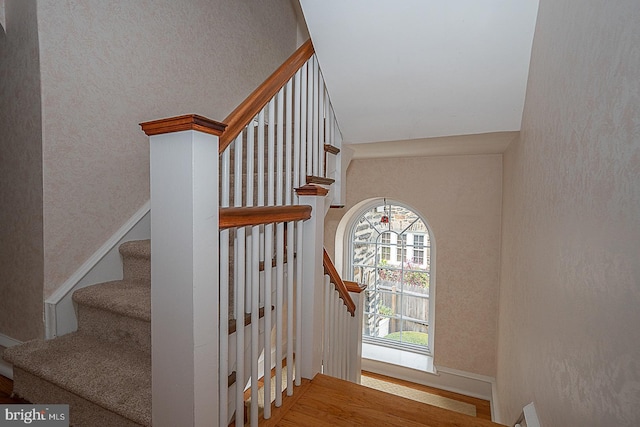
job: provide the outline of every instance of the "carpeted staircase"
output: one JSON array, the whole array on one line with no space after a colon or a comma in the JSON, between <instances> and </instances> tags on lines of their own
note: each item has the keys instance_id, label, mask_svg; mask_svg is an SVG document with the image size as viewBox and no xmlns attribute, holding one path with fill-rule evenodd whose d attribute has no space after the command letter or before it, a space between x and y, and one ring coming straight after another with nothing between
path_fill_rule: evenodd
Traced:
<instances>
[{"instance_id":1,"label":"carpeted staircase","mask_svg":"<svg viewBox=\"0 0 640 427\"><path fill-rule=\"evenodd\" d=\"M150 295L150 240L125 242L119 249L124 263L123 280L89 286L74 292L73 299L77 305L78 331L49 341L35 340L5 350L3 357L14 366L14 394L35 403L70 404L71 425L78 427L110 427L151 426L151 310Z\"/></svg>"}]
</instances>

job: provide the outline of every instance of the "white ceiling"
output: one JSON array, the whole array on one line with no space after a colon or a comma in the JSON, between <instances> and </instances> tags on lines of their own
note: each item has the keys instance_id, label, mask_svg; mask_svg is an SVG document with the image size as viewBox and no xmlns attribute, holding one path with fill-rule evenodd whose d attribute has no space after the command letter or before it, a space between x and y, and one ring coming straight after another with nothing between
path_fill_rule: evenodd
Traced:
<instances>
[{"instance_id":1,"label":"white ceiling","mask_svg":"<svg viewBox=\"0 0 640 427\"><path fill-rule=\"evenodd\" d=\"M520 129L532 42L539 0L300 0L305 18L345 142L352 143L411 140L448 136L493 133Z\"/></svg>"}]
</instances>

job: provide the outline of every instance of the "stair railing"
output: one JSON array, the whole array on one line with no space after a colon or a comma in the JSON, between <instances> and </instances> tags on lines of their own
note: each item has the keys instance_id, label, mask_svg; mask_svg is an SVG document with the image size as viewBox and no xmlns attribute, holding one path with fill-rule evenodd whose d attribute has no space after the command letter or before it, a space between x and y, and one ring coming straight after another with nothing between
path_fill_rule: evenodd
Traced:
<instances>
[{"instance_id":1,"label":"stair railing","mask_svg":"<svg viewBox=\"0 0 640 427\"><path fill-rule=\"evenodd\" d=\"M290 396L302 377L311 378L323 369L323 289L322 250L324 215L330 204L342 204L342 191L330 191L322 186L338 187L345 172L340 159L341 136L311 43L306 43L221 124L194 114L141 124L151 141L152 317L153 425L226 425L235 413L236 425L244 425L244 388L250 378L252 399L251 424L257 425L257 378L264 377L265 402L271 402L270 369L275 366L275 406L282 405L282 361L286 359L286 393ZM229 314L237 323L234 338L229 338ZM271 406L265 403L264 417L269 419ZM250 325L243 329L242 318L250 318ZM235 378L235 390L229 391L230 378ZM210 162L215 152L220 153L219 162Z\"/></svg>"},{"instance_id":2,"label":"stair railing","mask_svg":"<svg viewBox=\"0 0 640 427\"><path fill-rule=\"evenodd\" d=\"M323 266L325 275L324 304L323 373L327 375L351 381L360 384L363 315L363 299L360 294L366 289L366 285L361 285L351 281L343 281L325 248L323 252Z\"/></svg>"}]
</instances>

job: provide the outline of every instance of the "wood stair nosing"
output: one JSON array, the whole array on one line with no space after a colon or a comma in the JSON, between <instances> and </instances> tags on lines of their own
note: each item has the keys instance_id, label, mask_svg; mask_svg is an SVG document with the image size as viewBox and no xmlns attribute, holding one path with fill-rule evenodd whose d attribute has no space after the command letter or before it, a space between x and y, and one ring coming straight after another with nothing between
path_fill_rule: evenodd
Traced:
<instances>
[{"instance_id":1,"label":"wood stair nosing","mask_svg":"<svg viewBox=\"0 0 640 427\"><path fill-rule=\"evenodd\" d=\"M341 150L339 150L341 149L330 144L324 144L324 151L327 153L335 155L339 154Z\"/></svg>"},{"instance_id":2,"label":"wood stair nosing","mask_svg":"<svg viewBox=\"0 0 640 427\"><path fill-rule=\"evenodd\" d=\"M309 184L330 185L332 185L335 181L334 179L330 178L315 176L307 175L306 179L306 183Z\"/></svg>"},{"instance_id":3,"label":"wood stair nosing","mask_svg":"<svg viewBox=\"0 0 640 427\"><path fill-rule=\"evenodd\" d=\"M237 320L235 319L229 319L228 327L228 331L229 335L231 335L236 332L237 328ZM251 324L251 313L245 313L244 316L244 325L245 327ZM264 307L259 308L259 317L260 319L264 317ZM272 311L276 308L272 305L271 309Z\"/></svg>"}]
</instances>

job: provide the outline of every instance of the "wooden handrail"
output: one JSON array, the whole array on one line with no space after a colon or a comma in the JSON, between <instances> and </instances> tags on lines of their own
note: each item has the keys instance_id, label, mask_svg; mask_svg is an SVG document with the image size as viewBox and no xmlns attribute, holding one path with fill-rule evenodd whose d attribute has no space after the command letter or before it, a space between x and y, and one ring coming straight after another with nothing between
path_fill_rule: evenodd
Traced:
<instances>
[{"instance_id":1,"label":"wooden handrail","mask_svg":"<svg viewBox=\"0 0 640 427\"><path fill-rule=\"evenodd\" d=\"M147 136L157 135L188 130L195 130L218 136L222 135L226 127L226 125L202 116L193 114L189 114L140 123L140 126Z\"/></svg>"},{"instance_id":2,"label":"wooden handrail","mask_svg":"<svg viewBox=\"0 0 640 427\"><path fill-rule=\"evenodd\" d=\"M335 285L340 297L343 301L348 310L352 317L355 316L355 312L356 308L355 304L349 294L347 288L345 284L338 273L330 257L325 249L323 249L323 263L325 274L329 275L331 282Z\"/></svg>"},{"instance_id":3,"label":"wooden handrail","mask_svg":"<svg viewBox=\"0 0 640 427\"><path fill-rule=\"evenodd\" d=\"M356 282L352 281L343 280L344 283L348 291L352 293L358 293L358 294L362 292L367 288L367 284L360 284Z\"/></svg>"},{"instance_id":4,"label":"wooden handrail","mask_svg":"<svg viewBox=\"0 0 640 427\"><path fill-rule=\"evenodd\" d=\"M248 207L238 207L220 208L219 213L219 229L225 229L235 227L253 226L257 225L284 222L306 220L310 218L312 209L309 205L291 205L289 206Z\"/></svg>"},{"instance_id":5,"label":"wooden handrail","mask_svg":"<svg viewBox=\"0 0 640 427\"><path fill-rule=\"evenodd\" d=\"M307 184L303 186L295 189L297 196L323 196L327 195L329 190L323 187L311 184Z\"/></svg>"},{"instance_id":6,"label":"wooden handrail","mask_svg":"<svg viewBox=\"0 0 640 427\"><path fill-rule=\"evenodd\" d=\"M219 153L222 153L229 145L259 112L278 92L298 70L314 53L314 48L310 39L302 45L262 84L223 121L228 126L220 138L219 143Z\"/></svg>"}]
</instances>

